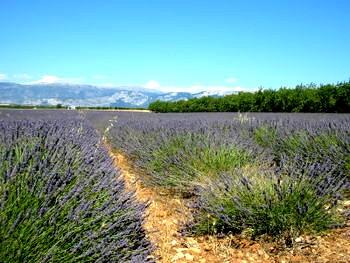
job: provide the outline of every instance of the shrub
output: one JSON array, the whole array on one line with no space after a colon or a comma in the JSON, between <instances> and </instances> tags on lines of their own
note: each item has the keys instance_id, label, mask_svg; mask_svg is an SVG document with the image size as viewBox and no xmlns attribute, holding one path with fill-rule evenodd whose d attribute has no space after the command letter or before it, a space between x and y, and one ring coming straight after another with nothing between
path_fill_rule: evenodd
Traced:
<instances>
[{"instance_id":1,"label":"shrub","mask_svg":"<svg viewBox=\"0 0 350 263\"><path fill-rule=\"evenodd\" d=\"M273 127L265 126L267 125L262 125L262 126L255 129L254 132L254 138L257 143L258 144L263 147L271 147L275 141L277 136L277 131Z\"/></svg>"},{"instance_id":2,"label":"shrub","mask_svg":"<svg viewBox=\"0 0 350 263\"><path fill-rule=\"evenodd\" d=\"M319 184L319 180L312 179L308 176L292 174L284 174L276 175L271 171L251 168L238 170L233 174L224 174L216 181L202 189L200 198L196 203L197 212L194 217L195 221L188 225L188 231L193 234L206 234L249 231L254 236L266 234L276 237L284 237L291 241L291 238L306 232L316 232L324 230L339 222L335 210L337 197L334 195L340 191L341 186L328 185L322 192L315 191Z\"/></svg>"},{"instance_id":3,"label":"shrub","mask_svg":"<svg viewBox=\"0 0 350 263\"><path fill-rule=\"evenodd\" d=\"M337 178L341 181L344 176L350 178L349 160L350 154L350 145L349 136L345 133L341 131L339 132L321 132L313 134L304 130L293 133L286 136L281 136L277 138L272 146L272 151L275 160L278 166L286 166L286 162L290 162L291 169L303 170L305 165L324 166L326 163L329 171L332 170L332 177ZM323 170L318 170L314 170L314 176L323 176Z\"/></svg>"},{"instance_id":4,"label":"shrub","mask_svg":"<svg viewBox=\"0 0 350 263\"><path fill-rule=\"evenodd\" d=\"M132 193L126 193L124 184L107 153L100 144L99 138L91 126L79 120L59 121L0 121L0 201L0 262L149 262L148 256L152 250L142 227L145 205L137 203Z\"/></svg>"},{"instance_id":5,"label":"shrub","mask_svg":"<svg viewBox=\"0 0 350 263\"><path fill-rule=\"evenodd\" d=\"M214 178L222 172L231 170L245 165L250 162L253 162L253 158L248 152L233 145L218 145L211 143L209 138L203 134L196 134L189 132L184 134L174 135L162 140L164 141L148 154L150 160L143 163L144 169L149 176L145 177L147 185L162 187L169 190L184 194L194 193L193 192L197 184L206 179L205 177Z\"/></svg>"},{"instance_id":6,"label":"shrub","mask_svg":"<svg viewBox=\"0 0 350 263\"><path fill-rule=\"evenodd\" d=\"M337 167L338 172L334 170L335 177L348 171L349 137L346 132L349 128L348 116L342 115L337 115L333 117L327 115L259 114L239 115L231 113L209 114L163 114L119 113L109 119L114 119L117 115L117 120L109 131L108 138L113 147L127 155L137 168L145 173L141 178L142 182L152 186L169 188L178 192L191 192L194 185L205 177L215 177L219 174L254 162L264 160L267 165L280 166L280 162L288 157L293 164L295 156L301 156L305 164L325 163L328 157L333 161L329 165ZM323 141L328 137L333 139Z\"/></svg>"}]
</instances>

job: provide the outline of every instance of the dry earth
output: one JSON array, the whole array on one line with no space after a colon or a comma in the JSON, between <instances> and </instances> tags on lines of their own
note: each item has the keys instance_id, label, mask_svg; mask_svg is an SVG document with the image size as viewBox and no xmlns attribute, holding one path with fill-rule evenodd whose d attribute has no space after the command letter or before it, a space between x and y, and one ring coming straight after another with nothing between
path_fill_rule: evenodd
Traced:
<instances>
[{"instance_id":1,"label":"dry earth","mask_svg":"<svg viewBox=\"0 0 350 263\"><path fill-rule=\"evenodd\" d=\"M172 262L205 262L209 263L224 262L330 262L350 262L350 225L342 229L334 230L322 236L311 237L305 236L298 238L295 243L293 249L288 249L276 243L265 241L253 241L241 236L232 236L221 238L211 236L197 237L185 237L179 234L178 230L180 229L181 225L191 219L191 214L186 205L186 200L166 195L158 190L149 188L142 185L138 179L137 174L128 161L122 154L115 152L110 152L115 161L116 166L120 169L125 180L127 189L135 192L138 200L144 202L149 202L146 221L144 226L148 237L156 247L153 257L159 262L165 263Z\"/></svg>"}]
</instances>

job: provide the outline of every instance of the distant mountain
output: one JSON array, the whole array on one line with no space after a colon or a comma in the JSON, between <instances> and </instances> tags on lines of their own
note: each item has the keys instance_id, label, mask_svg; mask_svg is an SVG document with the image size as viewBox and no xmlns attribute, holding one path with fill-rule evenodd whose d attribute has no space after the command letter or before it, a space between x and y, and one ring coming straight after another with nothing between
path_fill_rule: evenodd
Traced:
<instances>
[{"instance_id":1,"label":"distant mountain","mask_svg":"<svg viewBox=\"0 0 350 263\"><path fill-rule=\"evenodd\" d=\"M194 97L211 96L221 96L225 94L218 92L207 92L205 91L197 93L183 92L171 92L165 93L160 91L147 89L142 87L131 87L127 86L113 87L103 87L88 85L66 84L61 83L49 84L39 84L27 85L5 82L0 82L0 104L19 104L42 105L56 105L58 104L74 106L104 106L127 107L146 107L152 102L157 100L168 101L186 100Z\"/></svg>"}]
</instances>

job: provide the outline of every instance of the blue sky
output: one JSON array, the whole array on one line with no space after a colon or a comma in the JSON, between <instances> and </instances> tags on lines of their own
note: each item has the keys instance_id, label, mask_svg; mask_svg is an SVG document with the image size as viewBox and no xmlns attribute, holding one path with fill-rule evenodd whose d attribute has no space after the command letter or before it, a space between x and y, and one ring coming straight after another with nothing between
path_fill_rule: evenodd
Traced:
<instances>
[{"instance_id":1,"label":"blue sky","mask_svg":"<svg viewBox=\"0 0 350 263\"><path fill-rule=\"evenodd\" d=\"M46 82L63 82L86 83L104 85L137 85L165 90L236 89L277 88L281 86L293 86L300 83L324 83L350 80L350 0L281 0L277 1L203 0L118 0L112 1L66 0L0 1L0 81L14 81L23 83Z\"/></svg>"}]
</instances>

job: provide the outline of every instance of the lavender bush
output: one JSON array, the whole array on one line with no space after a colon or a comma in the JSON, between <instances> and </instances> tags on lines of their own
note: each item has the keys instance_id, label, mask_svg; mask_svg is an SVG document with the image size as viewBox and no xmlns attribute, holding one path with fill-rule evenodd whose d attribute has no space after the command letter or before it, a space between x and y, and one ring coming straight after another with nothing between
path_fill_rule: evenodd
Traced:
<instances>
[{"instance_id":1,"label":"lavender bush","mask_svg":"<svg viewBox=\"0 0 350 263\"><path fill-rule=\"evenodd\" d=\"M336 211L337 203L341 197L340 193L348 186L344 179L340 182L324 183L331 174L324 173L323 178L313 178L300 173L300 171L294 171L288 174L284 173L276 174L272 169L265 170L259 169L237 170L232 174L222 174L219 179L203 187L199 199L194 203L195 212L194 221L188 224L185 232L191 234L239 233L244 232L254 237L265 234L283 239L287 244L291 244L295 237L301 234L323 231L331 227L341 225L342 221L341 215Z\"/></svg>"},{"instance_id":2,"label":"lavender bush","mask_svg":"<svg viewBox=\"0 0 350 263\"><path fill-rule=\"evenodd\" d=\"M111 127L106 135L113 147L122 151L131 159L139 170L144 172L142 179L144 184L162 188L182 194L192 194L197 184L201 184L202 179L208 176L213 177L222 172L246 165L259 157L262 148L255 144L252 138L247 138L240 136L245 130L239 121L229 120L220 121L213 119L209 120L192 118L185 119L180 117L167 119L152 115L128 115L118 113L111 123ZM231 122L237 123L235 127Z\"/></svg>"},{"instance_id":3,"label":"lavender bush","mask_svg":"<svg viewBox=\"0 0 350 263\"><path fill-rule=\"evenodd\" d=\"M108 138L113 147L120 150L133 160L136 167L145 172L144 183L156 186L167 187L179 191L191 188L192 182L203 176L219 174L257 161L266 165L278 166L283 156L285 161L287 156L292 160L296 155L301 156L306 163L317 163L324 162L326 158L333 160L330 165L338 167L338 174L347 172L345 168L349 166L349 115L275 114L213 114L160 114L115 112L106 114L110 121L105 121L108 127ZM103 113L87 112L88 118L102 126Z\"/></svg>"},{"instance_id":4,"label":"lavender bush","mask_svg":"<svg viewBox=\"0 0 350 263\"><path fill-rule=\"evenodd\" d=\"M32 120L0 120L0 262L151 262L149 256L152 249L142 227L145 205L136 202L133 193L127 193L119 173L114 167L113 163L105 149L101 146L100 139L93 127L79 117L66 120L55 116L44 121Z\"/></svg>"},{"instance_id":5,"label":"lavender bush","mask_svg":"<svg viewBox=\"0 0 350 263\"><path fill-rule=\"evenodd\" d=\"M208 114L204 113L188 114L109 113L106 135L113 147L126 154L144 174L141 179L144 183L152 186L165 188L182 193L190 193L195 195L195 222L190 223L189 232L199 234L209 233L250 231L254 236L265 234L276 236L285 236L289 241L294 236L304 232L311 232L324 230L340 222L340 218L335 214L337 202L349 193L350 167L350 115L322 114Z\"/></svg>"}]
</instances>

